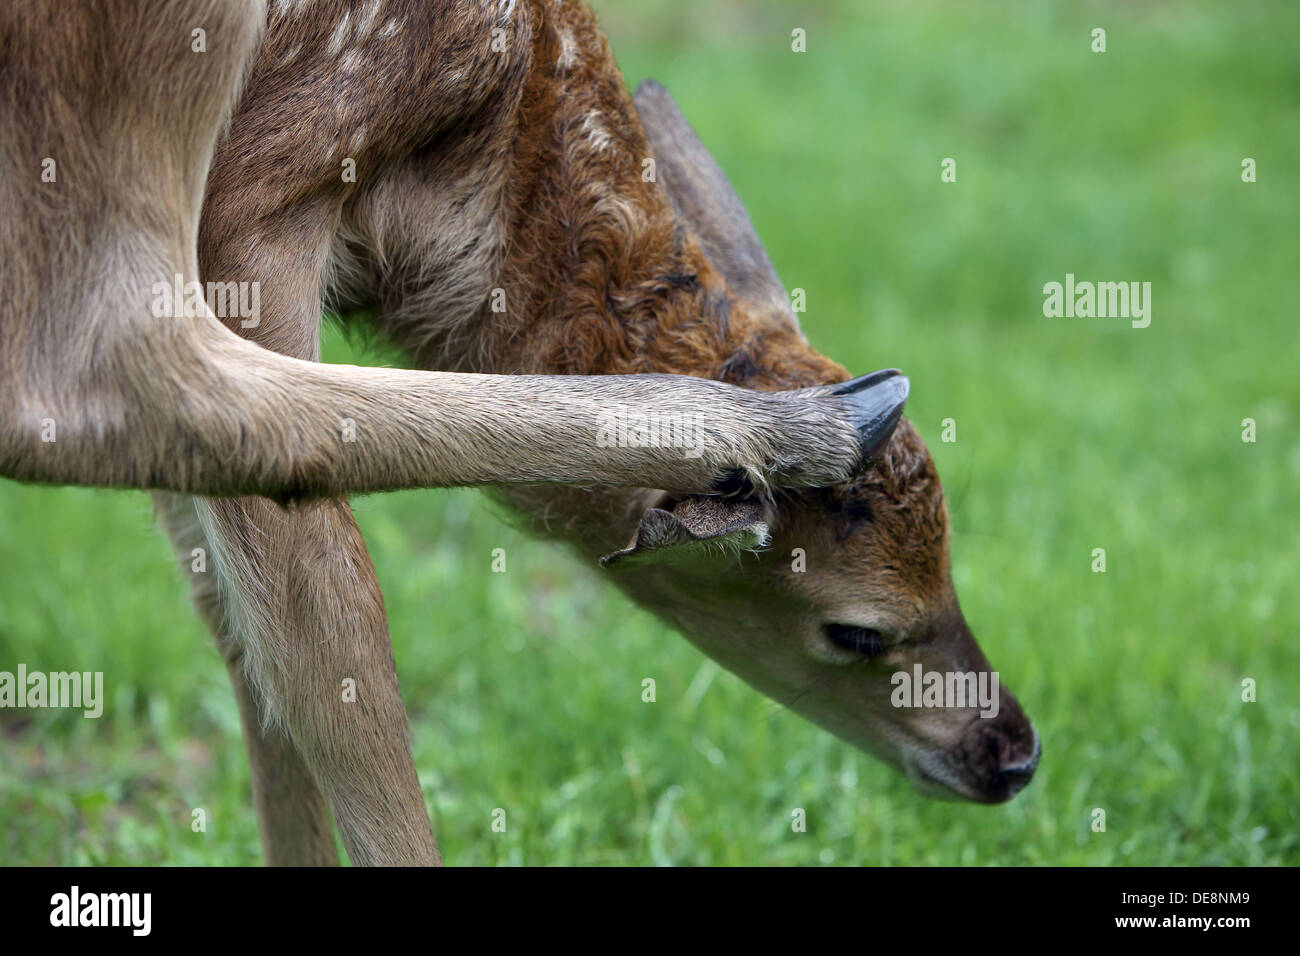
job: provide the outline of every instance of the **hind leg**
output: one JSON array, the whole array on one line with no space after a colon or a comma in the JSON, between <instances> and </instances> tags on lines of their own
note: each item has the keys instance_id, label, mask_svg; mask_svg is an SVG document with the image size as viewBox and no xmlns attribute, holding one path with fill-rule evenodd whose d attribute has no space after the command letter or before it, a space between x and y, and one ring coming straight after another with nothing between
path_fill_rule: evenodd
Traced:
<instances>
[{"instance_id":1,"label":"hind leg","mask_svg":"<svg viewBox=\"0 0 1300 956\"><path fill-rule=\"evenodd\" d=\"M328 807L304 762L287 736L279 728L263 726L261 716L266 707L244 668L244 650L230 632L214 569L206 565L212 548L200 525L193 497L163 493L155 496L157 510L176 550L184 574L190 579L193 602L213 635L226 666L238 704L244 741L249 758L253 798L257 813L265 861L270 866L329 866L338 864ZM195 549L201 549L204 570L195 570Z\"/></svg>"},{"instance_id":2,"label":"hind leg","mask_svg":"<svg viewBox=\"0 0 1300 956\"><path fill-rule=\"evenodd\" d=\"M287 510L262 497L195 499L196 514L211 551L232 642L243 655L242 668L261 708L251 708L244 721L263 725L260 743L275 732L291 743L298 759L272 765L263 779L282 771L291 801L302 800L301 776L305 766L331 810L350 858L356 864L416 865L440 863L411 754L407 719L399 691L381 591L361 535L346 499L324 499ZM260 289L260 319L248 329L232 318L230 328L267 348L305 361L318 359L321 283L338 207L320 197L298 205L287 201L279 213L256 222L246 221L241 203L221 200L220 192L210 195L200 245L201 272L206 282L255 281ZM267 809L273 820L294 816L292 806ZM267 802L277 796L267 780Z\"/></svg>"},{"instance_id":3,"label":"hind leg","mask_svg":"<svg viewBox=\"0 0 1300 956\"><path fill-rule=\"evenodd\" d=\"M288 511L263 498L199 499L197 509L212 550L234 638L244 653L243 669L264 705L265 734L282 730L328 802L352 863L360 865L426 865L440 862L411 755L406 715L399 692L383 604L373 568L346 501L327 500Z\"/></svg>"}]
</instances>

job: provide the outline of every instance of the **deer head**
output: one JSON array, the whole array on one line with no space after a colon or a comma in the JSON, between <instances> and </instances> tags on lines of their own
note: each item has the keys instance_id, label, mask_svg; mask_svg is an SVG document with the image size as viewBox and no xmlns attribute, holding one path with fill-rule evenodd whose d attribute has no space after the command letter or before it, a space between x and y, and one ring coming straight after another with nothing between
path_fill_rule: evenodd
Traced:
<instances>
[{"instance_id":1,"label":"deer head","mask_svg":"<svg viewBox=\"0 0 1300 956\"><path fill-rule=\"evenodd\" d=\"M630 542L601 560L626 592L676 626L703 651L759 689L832 732L902 770L922 792L991 803L1009 800L1030 780L1039 758L1039 738L1013 696L1002 686L963 619L950 576L948 516L936 468L918 432L901 417L907 381L891 370L837 387L856 393L875 416L876 459L858 477L842 486L765 495L676 498L662 491L642 491L630 507L640 515ZM795 324L787 297L737 195L663 87L644 82L634 98L663 185L679 220L693 235L736 299L786 328Z\"/></svg>"}]
</instances>

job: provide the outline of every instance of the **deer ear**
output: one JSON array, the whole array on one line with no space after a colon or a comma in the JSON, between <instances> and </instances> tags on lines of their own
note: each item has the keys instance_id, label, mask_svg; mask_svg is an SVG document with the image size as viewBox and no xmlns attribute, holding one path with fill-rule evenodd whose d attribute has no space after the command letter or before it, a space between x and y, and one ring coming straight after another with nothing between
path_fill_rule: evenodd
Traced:
<instances>
[{"instance_id":1,"label":"deer ear","mask_svg":"<svg viewBox=\"0 0 1300 956\"><path fill-rule=\"evenodd\" d=\"M656 180L665 188L676 215L698 239L707 257L739 298L757 304L770 304L791 315L788 297L757 235L744 206L723 171L692 128L667 90L652 79L641 82L633 98L655 162Z\"/></svg>"},{"instance_id":2,"label":"deer ear","mask_svg":"<svg viewBox=\"0 0 1300 956\"><path fill-rule=\"evenodd\" d=\"M765 547L769 539L769 528L762 503L756 498L727 498L712 496L691 496L678 501L664 500L665 507L650 507L643 514L634 537L627 547L602 557L601 566L628 566L658 561L682 562L712 552L737 552Z\"/></svg>"}]
</instances>

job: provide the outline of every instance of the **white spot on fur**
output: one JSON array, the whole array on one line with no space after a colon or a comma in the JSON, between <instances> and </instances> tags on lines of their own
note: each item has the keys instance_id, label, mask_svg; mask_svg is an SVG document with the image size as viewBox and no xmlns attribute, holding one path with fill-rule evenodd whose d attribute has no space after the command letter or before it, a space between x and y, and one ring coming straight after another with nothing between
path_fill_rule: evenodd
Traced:
<instances>
[{"instance_id":1,"label":"white spot on fur","mask_svg":"<svg viewBox=\"0 0 1300 956\"><path fill-rule=\"evenodd\" d=\"M342 51L347 41L350 30L350 11L345 11L331 38L327 51L329 55L336 56Z\"/></svg>"},{"instance_id":2,"label":"white spot on fur","mask_svg":"<svg viewBox=\"0 0 1300 956\"><path fill-rule=\"evenodd\" d=\"M577 43L570 29L565 28L560 31L560 53L556 62L557 72L566 72L573 67L577 59Z\"/></svg>"},{"instance_id":3,"label":"white spot on fur","mask_svg":"<svg viewBox=\"0 0 1300 956\"><path fill-rule=\"evenodd\" d=\"M272 0L270 8L270 17L277 19L287 19L291 17L299 17L305 15L311 7L313 0Z\"/></svg>"},{"instance_id":4,"label":"white spot on fur","mask_svg":"<svg viewBox=\"0 0 1300 956\"><path fill-rule=\"evenodd\" d=\"M582 126L583 131L586 135L588 143L599 152L610 148L612 141L611 135L602 122L598 111L593 110L588 112L584 118Z\"/></svg>"},{"instance_id":5,"label":"white spot on fur","mask_svg":"<svg viewBox=\"0 0 1300 956\"><path fill-rule=\"evenodd\" d=\"M383 0L374 0L365 8L356 27L354 39L361 40L368 35L383 6Z\"/></svg>"},{"instance_id":6,"label":"white spot on fur","mask_svg":"<svg viewBox=\"0 0 1300 956\"><path fill-rule=\"evenodd\" d=\"M394 37L401 31L404 26L404 21L398 18L394 18L387 21L384 25L379 34L383 38L390 38Z\"/></svg>"}]
</instances>

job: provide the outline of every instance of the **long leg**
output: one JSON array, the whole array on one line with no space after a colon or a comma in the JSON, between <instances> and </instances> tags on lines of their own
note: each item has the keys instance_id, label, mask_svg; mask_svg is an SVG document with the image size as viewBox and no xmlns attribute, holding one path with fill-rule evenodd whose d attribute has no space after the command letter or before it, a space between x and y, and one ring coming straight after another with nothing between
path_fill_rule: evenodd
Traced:
<instances>
[{"instance_id":1,"label":"long leg","mask_svg":"<svg viewBox=\"0 0 1300 956\"><path fill-rule=\"evenodd\" d=\"M325 795L354 865L412 865L440 863L411 756L406 715L400 698L382 599L371 563L346 502L325 500L289 513L262 498L200 500L198 509L213 555L235 639L244 652L244 672L264 702L262 735L283 731Z\"/></svg>"},{"instance_id":2,"label":"long leg","mask_svg":"<svg viewBox=\"0 0 1300 956\"><path fill-rule=\"evenodd\" d=\"M279 798L294 802L302 798L301 769L308 768L332 809L349 856L357 864L428 864L440 862L412 759L405 711L400 697L382 597L370 558L346 500L321 500L288 511L263 498L197 499L196 512L212 555L229 624L230 640L243 656L243 672L262 704L260 738L293 742L268 757L286 760L254 771L288 785L287 792L273 792L275 780L267 780L268 804ZM261 283L261 322L245 332L252 340L301 359L316 359L319 347L320 277L333 221L327 206L285 211L256 233L244 229L237 240L203 242L203 272L218 282L239 274ZM266 806L262 822L274 827L293 814L293 806Z\"/></svg>"},{"instance_id":3,"label":"long leg","mask_svg":"<svg viewBox=\"0 0 1300 956\"><path fill-rule=\"evenodd\" d=\"M328 807L300 755L281 727L263 724L266 708L245 667L243 646L232 632L217 579L218 569L207 562L214 551L198 519L193 497L162 493L155 496L156 508L172 540L184 574L190 579L193 603L213 635L228 672L240 712L243 737L249 758L252 790L266 864L273 866L321 866L338 864Z\"/></svg>"},{"instance_id":4,"label":"long leg","mask_svg":"<svg viewBox=\"0 0 1300 956\"><path fill-rule=\"evenodd\" d=\"M678 376L499 376L316 365L277 355L229 334L206 310L191 325L120 329L106 350L72 335L68 351L86 350L86 364L68 367L37 350L26 357L48 384L1 383L0 474L20 480L168 490L208 495L260 494L287 499L406 488L539 482L664 488L671 491L708 492L740 470L756 485L829 485L850 478L864 458L852 400L823 394L747 392L715 381ZM699 422L698 458L675 448L615 444L601 437L619 408L652 409L665 420Z\"/></svg>"}]
</instances>

